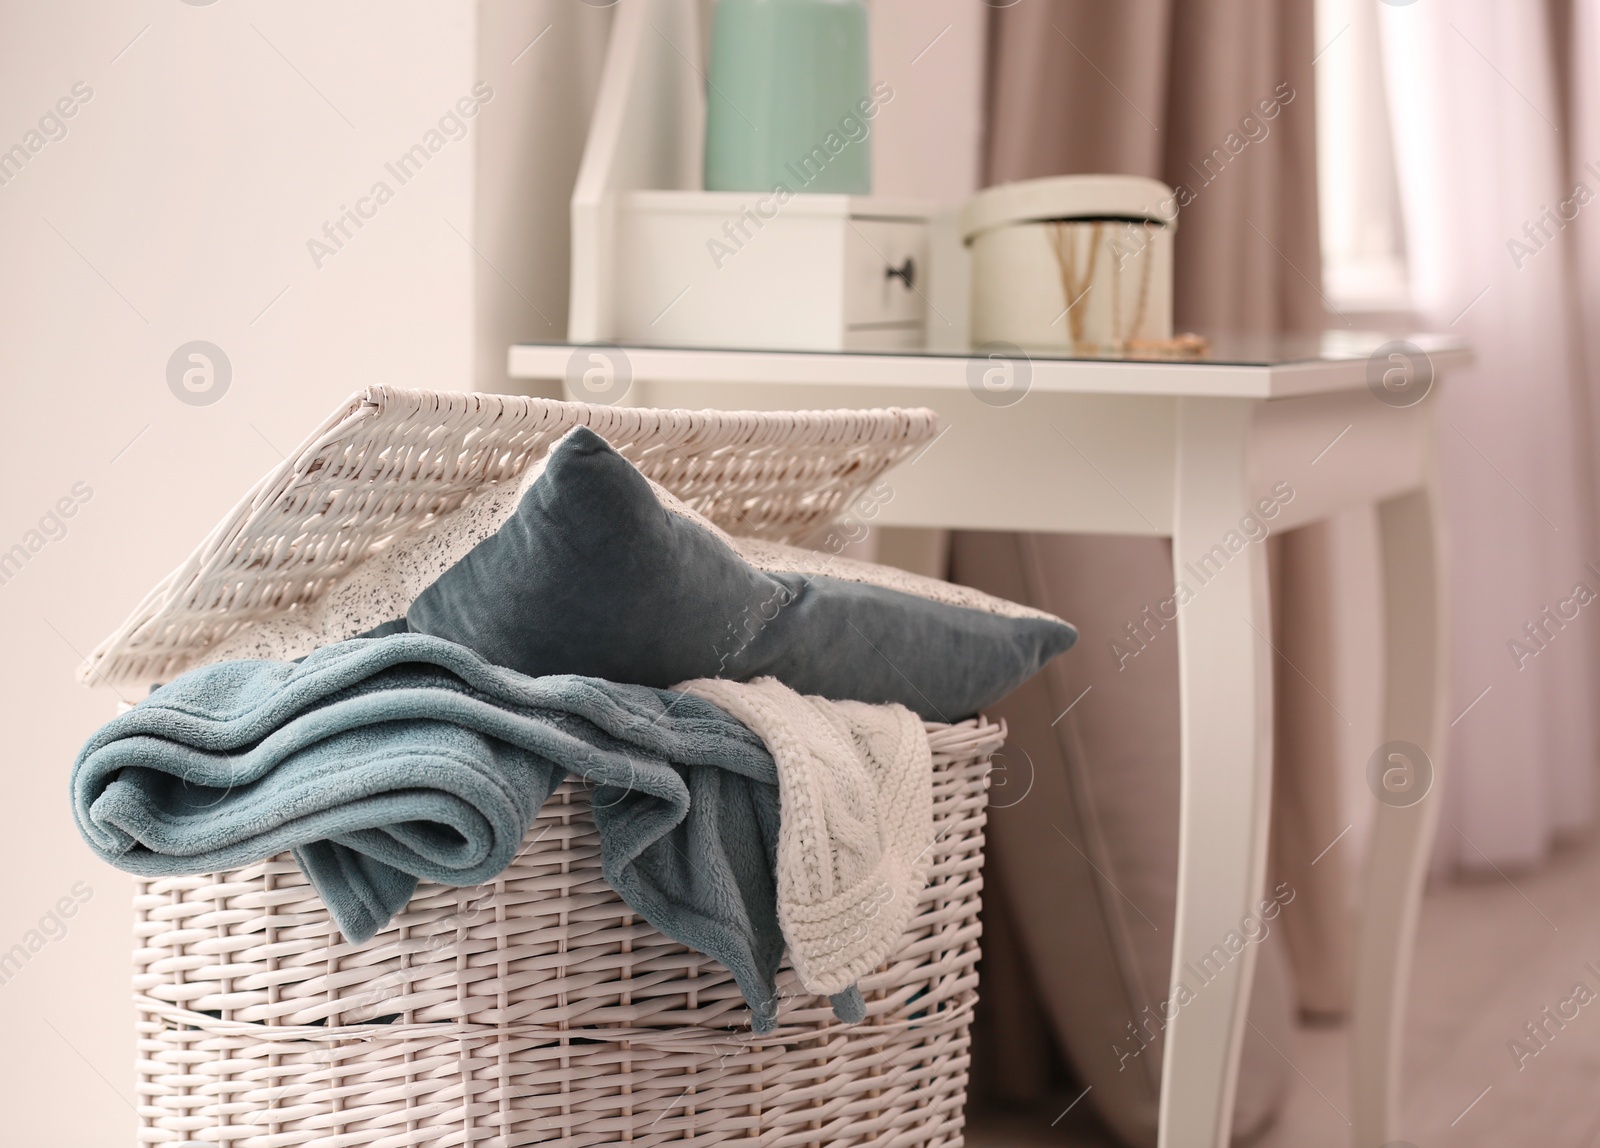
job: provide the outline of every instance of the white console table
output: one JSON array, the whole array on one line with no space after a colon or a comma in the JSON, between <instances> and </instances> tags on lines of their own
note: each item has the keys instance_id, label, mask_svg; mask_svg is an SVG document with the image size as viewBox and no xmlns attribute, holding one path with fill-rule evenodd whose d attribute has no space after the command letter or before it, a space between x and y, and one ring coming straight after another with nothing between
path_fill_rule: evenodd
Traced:
<instances>
[{"instance_id":1,"label":"white console table","mask_svg":"<svg viewBox=\"0 0 1600 1148\"><path fill-rule=\"evenodd\" d=\"M894 493L875 520L891 526L1170 535L1178 581L1281 481L1296 492L1272 526L1291 529L1352 505L1375 504L1380 512L1387 624L1384 740L1414 742L1431 758L1435 781L1427 798L1405 807L1377 802L1364 886L1352 1024L1353 1142L1359 1148L1375 1148L1395 1136L1402 1026L1412 941L1439 800L1444 724L1444 634L1432 395L1413 404L1369 386L1369 355L1381 339L1328 338L1215 348L1207 362L1140 362L1039 358L1013 365L1013 391L973 384L991 364L956 354L842 354L521 345L510 349L511 375L567 389L569 397L594 401L573 364L600 363L613 372L613 399L635 405L743 409L927 406L939 411L945 427L931 446L886 477ZM1263 893L1272 777L1272 667L1265 548L1252 544L1221 568L1180 612L1181 800L1174 971L1212 949L1252 911ZM1161 1148L1226 1148L1255 949L1250 947L1171 1021L1166 1031L1160 1131ZM1448 338L1413 336L1437 374L1468 359L1463 345Z\"/></svg>"}]
</instances>

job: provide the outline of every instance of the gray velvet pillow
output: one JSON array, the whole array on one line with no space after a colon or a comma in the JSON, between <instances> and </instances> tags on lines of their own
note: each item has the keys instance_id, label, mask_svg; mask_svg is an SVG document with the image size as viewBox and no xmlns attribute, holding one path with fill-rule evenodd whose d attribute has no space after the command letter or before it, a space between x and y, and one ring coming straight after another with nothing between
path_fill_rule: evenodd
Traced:
<instances>
[{"instance_id":1,"label":"gray velvet pillow","mask_svg":"<svg viewBox=\"0 0 1600 1148\"><path fill-rule=\"evenodd\" d=\"M1009 614L957 605L845 577L755 568L714 528L665 506L636 468L588 428L577 428L557 443L510 518L419 595L400 621L380 627L386 632L404 628L460 642L495 662L533 676L572 673L664 688L700 676L744 680L770 674L800 692L835 699L901 703L929 720L951 721L972 715L1012 690L1076 640L1074 628L1037 611Z\"/></svg>"}]
</instances>

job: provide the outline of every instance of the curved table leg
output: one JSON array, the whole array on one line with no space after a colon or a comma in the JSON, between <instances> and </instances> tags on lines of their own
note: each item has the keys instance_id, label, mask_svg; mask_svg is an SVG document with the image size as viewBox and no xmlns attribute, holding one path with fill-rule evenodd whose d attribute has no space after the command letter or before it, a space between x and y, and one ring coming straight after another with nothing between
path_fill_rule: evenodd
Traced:
<instances>
[{"instance_id":1,"label":"curved table leg","mask_svg":"<svg viewBox=\"0 0 1600 1148\"><path fill-rule=\"evenodd\" d=\"M1442 555L1436 487L1430 487L1388 501L1380 507L1386 622L1385 744L1376 778L1369 768L1369 785L1375 785L1376 809L1368 851L1356 961L1351 1037L1354 1144L1359 1148L1378 1148L1396 1136L1403 1025L1414 935L1439 808L1445 734L1445 617L1440 572ZM1388 744L1399 741L1413 743L1431 763L1431 785L1427 784L1428 769L1412 750Z\"/></svg>"},{"instance_id":2,"label":"curved table leg","mask_svg":"<svg viewBox=\"0 0 1600 1148\"><path fill-rule=\"evenodd\" d=\"M1258 916L1264 878L1271 793L1271 657L1265 546L1241 540L1240 521L1250 508L1249 439L1252 403L1247 400L1180 400L1173 555L1176 582L1192 591L1179 611L1181 770L1179 858L1173 964L1161 1084L1160 1148L1225 1148L1229 1141L1235 1087L1256 949L1243 938L1245 918Z\"/></svg>"}]
</instances>

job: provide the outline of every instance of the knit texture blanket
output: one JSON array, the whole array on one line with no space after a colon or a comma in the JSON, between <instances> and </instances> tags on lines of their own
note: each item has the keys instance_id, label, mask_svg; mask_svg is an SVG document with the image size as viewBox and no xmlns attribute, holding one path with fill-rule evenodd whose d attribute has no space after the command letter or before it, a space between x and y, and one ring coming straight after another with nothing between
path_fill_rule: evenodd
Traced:
<instances>
[{"instance_id":1,"label":"knit texture blanket","mask_svg":"<svg viewBox=\"0 0 1600 1148\"><path fill-rule=\"evenodd\" d=\"M757 734L706 700L686 694L574 676L531 678L490 664L466 648L429 636L406 634L336 643L298 662L234 661L199 667L156 692L94 734L75 761L70 788L79 832L99 856L123 870L146 876L207 873L243 866L291 850L348 940L368 940L408 902L419 879L457 886L487 883L511 863L541 804L570 773L591 783L605 878L628 904L661 933L721 961L737 980L760 1032L776 1023L776 975L784 949L774 877L781 834L778 770ZM835 1011L847 1022L862 1018L862 999L846 980L832 978Z\"/></svg>"},{"instance_id":2,"label":"knit texture blanket","mask_svg":"<svg viewBox=\"0 0 1600 1148\"><path fill-rule=\"evenodd\" d=\"M700 678L676 687L715 703L759 734L776 762L782 814L777 853L777 909L793 967L807 990L828 995L840 992L881 965L898 942L916 908L925 883L933 837L932 806L932 756L922 721L904 706L832 701L801 695L770 677L745 683Z\"/></svg>"}]
</instances>

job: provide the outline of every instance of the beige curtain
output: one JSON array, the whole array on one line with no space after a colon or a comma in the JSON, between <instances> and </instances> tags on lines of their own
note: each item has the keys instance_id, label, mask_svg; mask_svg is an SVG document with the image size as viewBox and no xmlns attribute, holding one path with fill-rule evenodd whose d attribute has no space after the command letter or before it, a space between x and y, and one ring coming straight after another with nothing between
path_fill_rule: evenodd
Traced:
<instances>
[{"instance_id":1,"label":"beige curtain","mask_svg":"<svg viewBox=\"0 0 1600 1148\"><path fill-rule=\"evenodd\" d=\"M1112 6L1092 0L1026 0L995 12L992 23L986 176L991 183L1071 173L1112 172L1149 176L1193 190L1195 200L1181 211L1176 254L1176 321L1181 328L1242 331L1321 329L1324 325L1316 203L1311 0L1124 0ZM1224 166L1206 159L1258 131L1241 123L1285 84L1293 94L1261 140L1251 142Z\"/></svg>"},{"instance_id":2,"label":"beige curtain","mask_svg":"<svg viewBox=\"0 0 1600 1148\"><path fill-rule=\"evenodd\" d=\"M1035 790L1025 802L997 809L991 820L991 874L1006 928L1047 1014L1059 1044L1111 1127L1132 1143L1154 1143L1160 1039L1131 1063L1107 1054L1142 1007L1160 1000L1168 982L1175 874L1178 758L1175 642L1156 643L1124 672L1106 650L1128 617L1172 590L1170 543L1160 539L967 534L952 542L953 576L1062 613L1082 629L1081 646L1000 708L1011 726L1011 768L1028 767ZM991 16L987 161L988 183L1073 173L1114 172L1156 177L1193 193L1180 215L1176 254L1176 322L1181 330L1258 332L1323 328L1317 220L1311 0L1023 0ZM1299 903L1281 918L1302 1011L1342 1012L1348 973L1345 882L1339 866L1309 864L1340 827L1328 704L1307 681L1328 683L1331 653L1327 621L1314 607L1329 589L1327 530L1316 526L1273 541L1278 765L1273 852L1274 880L1292 883ZM1245 1134L1271 1117L1283 1066L1250 1037L1234 1131ZM1269 1033L1287 1025L1282 954L1264 948L1251 1019ZM1037 1036L1006 1031L1013 1008L985 1010L986 1040L1031 1047ZM1083 982L1120 978L1091 1000ZM1264 121L1258 106L1276 99L1282 112ZM1067 718L1051 722L1088 687ZM1012 1077L1013 1096L1027 1081Z\"/></svg>"}]
</instances>

